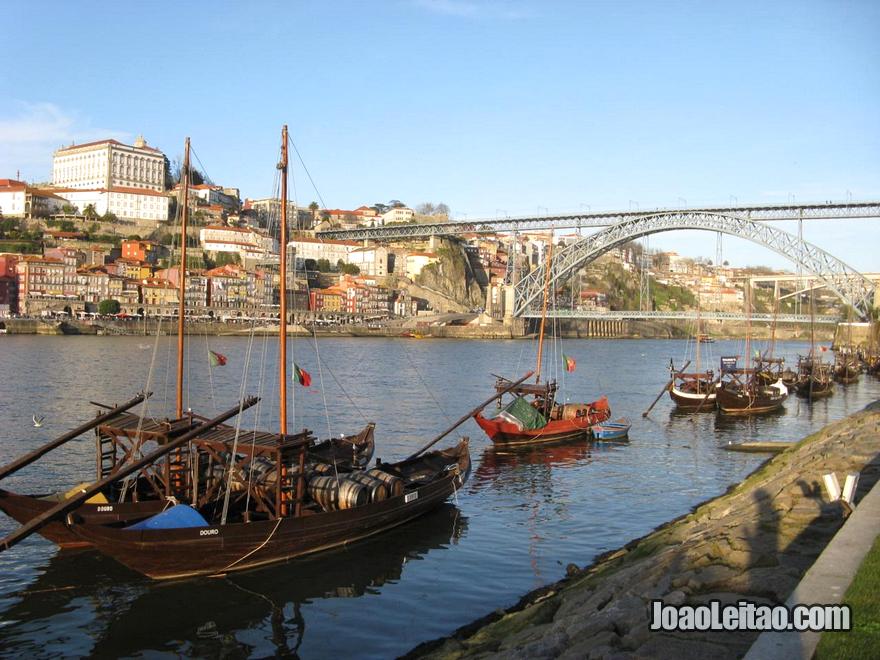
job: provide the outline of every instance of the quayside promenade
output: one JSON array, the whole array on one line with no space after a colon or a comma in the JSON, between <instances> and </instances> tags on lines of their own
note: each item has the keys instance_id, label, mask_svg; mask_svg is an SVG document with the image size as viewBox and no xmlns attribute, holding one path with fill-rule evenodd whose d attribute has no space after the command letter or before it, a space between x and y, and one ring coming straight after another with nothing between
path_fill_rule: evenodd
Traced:
<instances>
[{"instance_id":1,"label":"quayside promenade","mask_svg":"<svg viewBox=\"0 0 880 660\"><path fill-rule=\"evenodd\" d=\"M770 460L726 494L696 507L693 512L663 525L646 536L598 557L594 563L582 569L570 564L567 578L526 595L514 607L496 611L458 630L452 636L417 646L405 657L452 658L740 658L748 652L759 632L651 632L649 610L651 599L662 599L667 605L702 604L717 598L724 605L744 598L759 604L783 604L846 520L846 511L840 502L830 503L821 485L823 475L860 472L856 506L880 479L880 400L857 413L823 428ZM829 592L827 602L835 602Z\"/></svg>"}]
</instances>

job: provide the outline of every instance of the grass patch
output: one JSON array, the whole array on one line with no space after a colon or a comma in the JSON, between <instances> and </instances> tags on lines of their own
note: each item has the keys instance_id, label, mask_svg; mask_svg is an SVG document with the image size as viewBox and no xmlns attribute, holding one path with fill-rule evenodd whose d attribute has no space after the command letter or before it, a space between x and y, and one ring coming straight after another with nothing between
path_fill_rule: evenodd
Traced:
<instances>
[{"instance_id":1,"label":"grass patch","mask_svg":"<svg viewBox=\"0 0 880 660\"><path fill-rule=\"evenodd\" d=\"M866 658L877 658L880 647L880 584L880 537L878 537L860 567L844 597L844 603L851 606L853 621L852 631L846 632L823 633L814 657L819 660Z\"/></svg>"}]
</instances>

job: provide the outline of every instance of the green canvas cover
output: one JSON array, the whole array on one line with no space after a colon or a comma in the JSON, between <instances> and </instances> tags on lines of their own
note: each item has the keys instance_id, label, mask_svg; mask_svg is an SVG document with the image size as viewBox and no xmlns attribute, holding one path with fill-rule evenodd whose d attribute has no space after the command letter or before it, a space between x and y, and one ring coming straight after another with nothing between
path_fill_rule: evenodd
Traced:
<instances>
[{"instance_id":1,"label":"green canvas cover","mask_svg":"<svg viewBox=\"0 0 880 660\"><path fill-rule=\"evenodd\" d=\"M516 424L520 430L535 430L546 426L547 421L542 414L523 397L516 397L502 409L498 416L507 421Z\"/></svg>"}]
</instances>

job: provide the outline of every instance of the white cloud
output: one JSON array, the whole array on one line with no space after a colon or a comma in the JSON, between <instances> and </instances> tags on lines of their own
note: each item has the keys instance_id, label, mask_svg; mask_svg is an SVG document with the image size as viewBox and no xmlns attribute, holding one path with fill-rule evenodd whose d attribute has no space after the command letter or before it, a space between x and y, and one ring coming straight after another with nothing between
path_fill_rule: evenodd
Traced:
<instances>
[{"instance_id":1,"label":"white cloud","mask_svg":"<svg viewBox=\"0 0 880 660\"><path fill-rule=\"evenodd\" d=\"M496 19L517 20L531 17L534 13L518 4L506 2L492 2L484 0L413 0L413 4L430 12L450 16L479 19Z\"/></svg>"},{"instance_id":2,"label":"white cloud","mask_svg":"<svg viewBox=\"0 0 880 660\"><path fill-rule=\"evenodd\" d=\"M111 138L126 142L132 138L131 134L118 130L93 127L88 120L48 102L37 102L11 101L0 115L0 178L14 177L19 169L22 177L28 180L44 181L50 178L52 154L55 149L74 143L83 143Z\"/></svg>"}]
</instances>

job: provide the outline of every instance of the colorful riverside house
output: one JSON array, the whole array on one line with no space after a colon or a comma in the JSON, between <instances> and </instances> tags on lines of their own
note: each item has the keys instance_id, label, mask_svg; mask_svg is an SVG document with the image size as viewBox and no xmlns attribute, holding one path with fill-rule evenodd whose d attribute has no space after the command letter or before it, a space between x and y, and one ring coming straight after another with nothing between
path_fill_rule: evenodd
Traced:
<instances>
[{"instance_id":1,"label":"colorful riverside house","mask_svg":"<svg viewBox=\"0 0 880 660\"><path fill-rule=\"evenodd\" d=\"M142 302L145 307L158 309L167 308L170 312L178 303L178 296L177 287L167 280L155 278L145 278L140 283Z\"/></svg>"},{"instance_id":2,"label":"colorful riverside house","mask_svg":"<svg viewBox=\"0 0 880 660\"><path fill-rule=\"evenodd\" d=\"M315 289L310 291L310 302L309 307L310 311L323 312L343 312L343 302L346 298L345 292L337 286L322 289Z\"/></svg>"},{"instance_id":3,"label":"colorful riverside house","mask_svg":"<svg viewBox=\"0 0 880 660\"><path fill-rule=\"evenodd\" d=\"M248 307L255 285L255 278L253 274L239 267L232 265L226 265L206 271L205 275L209 280L209 303L212 308L243 308Z\"/></svg>"}]
</instances>

